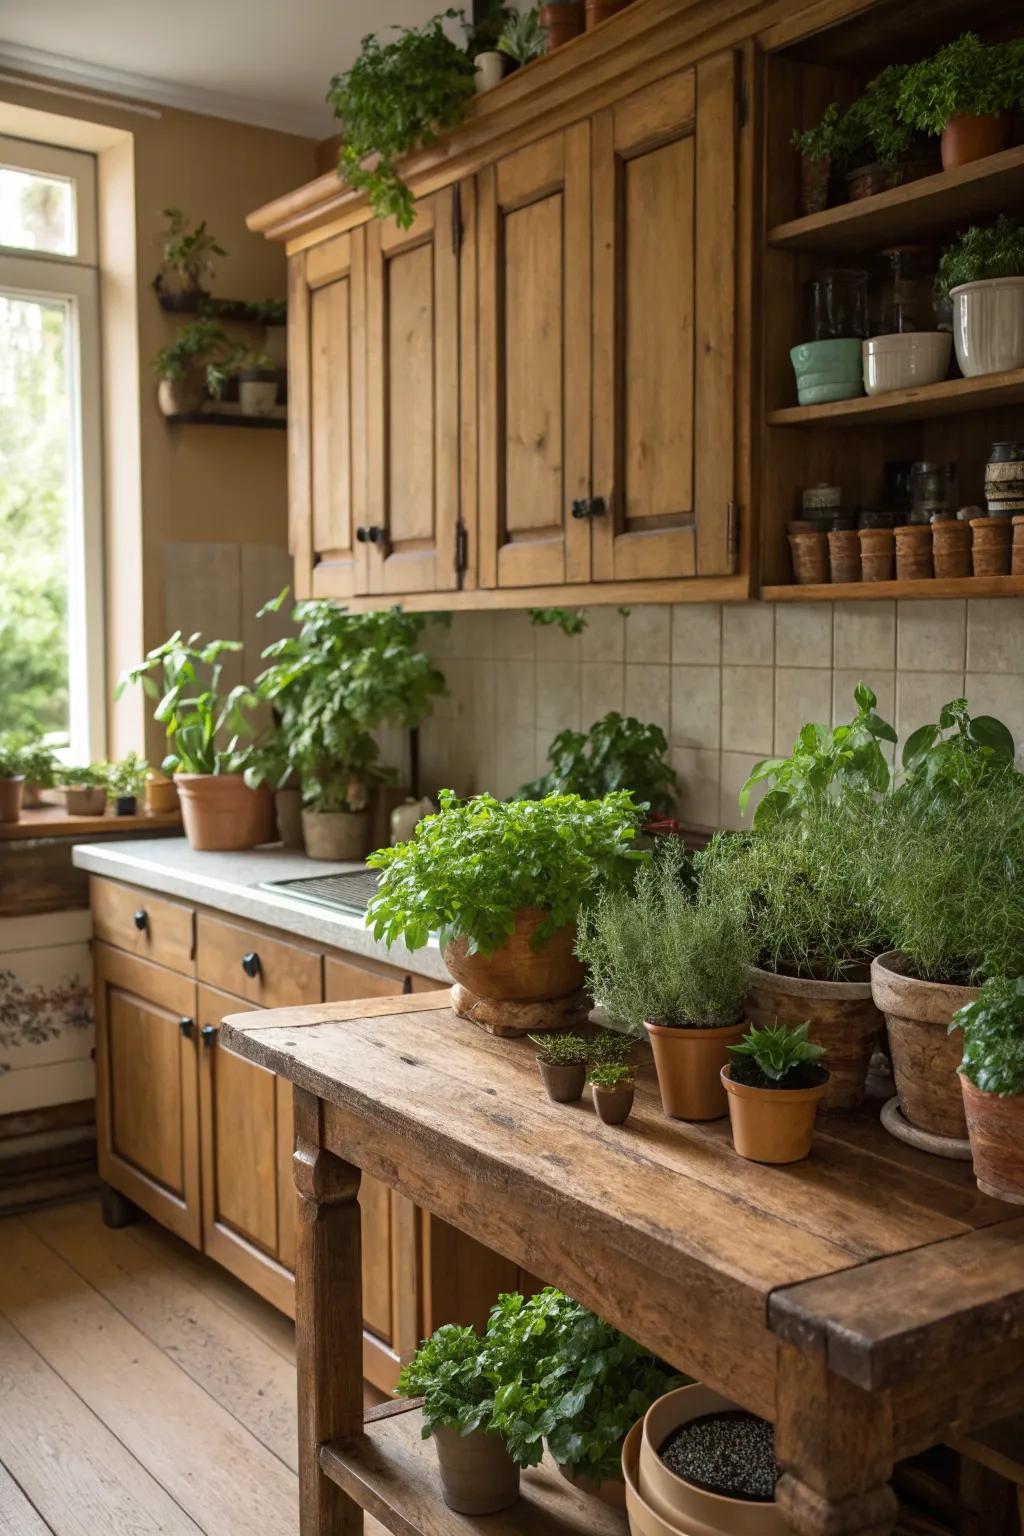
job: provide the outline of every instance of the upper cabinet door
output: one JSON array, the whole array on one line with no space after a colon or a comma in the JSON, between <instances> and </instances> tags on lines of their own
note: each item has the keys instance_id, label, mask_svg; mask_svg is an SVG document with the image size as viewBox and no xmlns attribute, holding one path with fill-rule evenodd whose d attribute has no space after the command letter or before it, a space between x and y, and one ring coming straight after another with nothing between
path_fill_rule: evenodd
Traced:
<instances>
[{"instance_id":1,"label":"upper cabinet door","mask_svg":"<svg viewBox=\"0 0 1024 1536\"><path fill-rule=\"evenodd\" d=\"M688 577L730 573L730 507L734 494L734 451L737 66L729 51L658 82L596 116L593 121L594 432L593 443L593 581Z\"/></svg>"},{"instance_id":2,"label":"upper cabinet door","mask_svg":"<svg viewBox=\"0 0 1024 1536\"><path fill-rule=\"evenodd\" d=\"M413 226L405 231L392 220L371 222L367 228L368 509L361 537L368 553L369 591L378 595L451 590L457 585L460 488L459 399L459 288L462 197L460 189L450 187L418 201Z\"/></svg>"},{"instance_id":3,"label":"upper cabinet door","mask_svg":"<svg viewBox=\"0 0 1024 1536\"><path fill-rule=\"evenodd\" d=\"M289 352L290 537L299 595L346 597L367 591L367 553L354 532L366 519L365 411L365 232L360 229L336 236L290 259Z\"/></svg>"},{"instance_id":4,"label":"upper cabinet door","mask_svg":"<svg viewBox=\"0 0 1024 1536\"><path fill-rule=\"evenodd\" d=\"M480 585L485 587L516 588L590 580L590 536L586 518L572 517L572 504L588 495L590 475L590 128L585 122L545 138L482 170L479 177L479 339Z\"/></svg>"}]
</instances>

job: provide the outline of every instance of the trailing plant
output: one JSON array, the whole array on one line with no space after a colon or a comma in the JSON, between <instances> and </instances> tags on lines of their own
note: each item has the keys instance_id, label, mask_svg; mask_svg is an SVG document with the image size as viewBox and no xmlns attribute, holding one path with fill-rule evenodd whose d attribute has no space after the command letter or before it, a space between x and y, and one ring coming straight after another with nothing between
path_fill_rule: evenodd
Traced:
<instances>
[{"instance_id":1,"label":"trailing plant","mask_svg":"<svg viewBox=\"0 0 1024 1536\"><path fill-rule=\"evenodd\" d=\"M588 1043L587 1061L592 1064L615 1064L630 1060L635 1050L636 1042L634 1038L615 1029L601 1029Z\"/></svg>"},{"instance_id":2,"label":"trailing plant","mask_svg":"<svg viewBox=\"0 0 1024 1536\"><path fill-rule=\"evenodd\" d=\"M154 370L159 377L177 382L194 372L203 371L208 391L218 399L228 372L237 356L237 351L220 325L210 318L200 318L181 327L174 341L159 350L154 361Z\"/></svg>"},{"instance_id":3,"label":"trailing plant","mask_svg":"<svg viewBox=\"0 0 1024 1536\"><path fill-rule=\"evenodd\" d=\"M993 716L970 716L966 698L957 698L943 706L937 723L923 725L913 732L904 745L902 756L905 781L899 793L925 803L946 797L953 798L964 788L1013 768L1015 755L1014 738L1006 726Z\"/></svg>"},{"instance_id":4,"label":"trailing plant","mask_svg":"<svg viewBox=\"0 0 1024 1536\"><path fill-rule=\"evenodd\" d=\"M444 22L463 19L461 10L448 9L417 28L394 28L398 35L393 41L383 42L372 33L363 38L360 55L348 71L334 75L327 97L339 121L342 141L338 172L353 189L366 192L378 217L394 216L401 228L409 228L414 218L413 198L396 165L399 157L418 146L434 143L439 132L457 126L474 91L474 63L446 34Z\"/></svg>"},{"instance_id":5,"label":"trailing plant","mask_svg":"<svg viewBox=\"0 0 1024 1536\"><path fill-rule=\"evenodd\" d=\"M1002 1097L1024 1095L1024 976L993 978L985 982L978 997L954 1014L949 1027L950 1034L958 1028L963 1029L964 1045L963 1058L960 1069L964 1076L982 1091Z\"/></svg>"},{"instance_id":6,"label":"trailing plant","mask_svg":"<svg viewBox=\"0 0 1024 1536\"><path fill-rule=\"evenodd\" d=\"M941 256L935 282L936 293L941 297L948 296L953 289L966 283L1002 277L1024 276L1024 220L1001 213L992 224L985 226L973 225L957 237Z\"/></svg>"},{"instance_id":7,"label":"trailing plant","mask_svg":"<svg viewBox=\"0 0 1024 1536\"><path fill-rule=\"evenodd\" d=\"M547 1064L555 1066L586 1064L589 1060L589 1042L579 1035L569 1033L550 1032L541 1034L531 1034L527 1037L536 1048L538 1058Z\"/></svg>"},{"instance_id":8,"label":"trailing plant","mask_svg":"<svg viewBox=\"0 0 1024 1536\"><path fill-rule=\"evenodd\" d=\"M566 728L553 739L547 754L550 767L544 775L520 787L516 798L541 799L548 795L572 793L595 799L614 790L631 789L638 804L655 812L672 810L678 790L678 778L667 760L668 743L660 727L611 711L584 733Z\"/></svg>"},{"instance_id":9,"label":"trailing plant","mask_svg":"<svg viewBox=\"0 0 1024 1536\"><path fill-rule=\"evenodd\" d=\"M832 102L827 108L820 122L811 128L793 131L790 143L797 151L811 159L829 158L839 161L845 153L840 133L840 113L838 103Z\"/></svg>"},{"instance_id":10,"label":"trailing plant","mask_svg":"<svg viewBox=\"0 0 1024 1536\"><path fill-rule=\"evenodd\" d=\"M939 135L952 119L963 116L974 117L1010 113L1024 108L1024 72L1020 42L984 45L975 32L968 31L927 59L910 66L906 71L899 94L899 110L904 122L928 134Z\"/></svg>"},{"instance_id":11,"label":"trailing plant","mask_svg":"<svg viewBox=\"0 0 1024 1536\"><path fill-rule=\"evenodd\" d=\"M580 919L576 951L588 970L590 991L612 1017L638 1036L642 1036L644 1022L693 1027L732 1024L748 989L751 945L740 910L732 903L697 904L680 879L684 856L678 842L668 839L660 844L650 862L639 870L632 889L608 890Z\"/></svg>"},{"instance_id":12,"label":"trailing plant","mask_svg":"<svg viewBox=\"0 0 1024 1536\"><path fill-rule=\"evenodd\" d=\"M467 1435L478 1429L489 1430L493 1416L495 1391L500 1382L496 1354L472 1327L446 1324L438 1328L419 1348L400 1373L396 1389L398 1396L423 1398L423 1418L422 1437L427 1438L435 1428L442 1427Z\"/></svg>"},{"instance_id":13,"label":"trailing plant","mask_svg":"<svg viewBox=\"0 0 1024 1536\"><path fill-rule=\"evenodd\" d=\"M184 288L202 292L204 280L213 276L213 258L226 256L226 252L207 228L206 219L193 226L191 219L178 208L168 207L163 210L163 215L168 221L168 226L163 235L163 263L165 270L176 275Z\"/></svg>"},{"instance_id":14,"label":"trailing plant","mask_svg":"<svg viewBox=\"0 0 1024 1536\"><path fill-rule=\"evenodd\" d=\"M896 731L876 713L877 695L861 681L853 689L857 711L850 723L832 728L811 722L803 727L788 758L770 758L755 764L739 794L740 810L746 811L753 786L771 780L772 787L756 807L752 825L758 832L780 819L798 819L831 797L875 797L888 791L891 770L879 743L897 741Z\"/></svg>"},{"instance_id":15,"label":"trailing plant","mask_svg":"<svg viewBox=\"0 0 1024 1536\"><path fill-rule=\"evenodd\" d=\"M547 33L539 19L539 7L535 5L521 12L513 11L506 22L497 43L497 49L520 65L524 65L541 56L547 51Z\"/></svg>"},{"instance_id":16,"label":"trailing plant","mask_svg":"<svg viewBox=\"0 0 1024 1536\"><path fill-rule=\"evenodd\" d=\"M442 947L461 936L468 940L468 953L492 954L514 930L516 912L523 908L538 908L547 913L530 940L538 950L556 931L575 920L582 906L592 901L604 885L625 879L646 856L631 846L640 814L629 793L623 790L591 802L574 795L552 796L538 802L500 802L485 793L463 801L450 790L441 790L439 812L418 822L411 841L377 851L367 862L384 873L367 911L367 925L390 946L400 937L411 950L425 946L432 931L438 931Z\"/></svg>"},{"instance_id":17,"label":"trailing plant","mask_svg":"<svg viewBox=\"0 0 1024 1536\"><path fill-rule=\"evenodd\" d=\"M222 655L242 650L241 642L215 640L204 643L198 631L185 640L179 630L165 642L149 652L142 662L122 673L114 692L118 699L129 684L140 684L147 696L157 701L153 717L165 727L169 751L162 764L164 773L223 774L243 771L251 748L245 738L251 734L250 713L259 700L247 685L238 684L221 694Z\"/></svg>"},{"instance_id":18,"label":"trailing plant","mask_svg":"<svg viewBox=\"0 0 1024 1536\"><path fill-rule=\"evenodd\" d=\"M568 637L579 635L587 628L587 615L582 611L571 612L564 608L553 608L532 608L528 610L531 624L535 627L547 627L556 626Z\"/></svg>"},{"instance_id":19,"label":"trailing plant","mask_svg":"<svg viewBox=\"0 0 1024 1536\"><path fill-rule=\"evenodd\" d=\"M109 764L103 761L98 761L85 765L62 765L57 772L58 781L61 786L71 788L107 788L111 769Z\"/></svg>"},{"instance_id":20,"label":"trailing plant","mask_svg":"<svg viewBox=\"0 0 1024 1536\"><path fill-rule=\"evenodd\" d=\"M113 799L124 796L138 796L144 792L148 763L134 752L130 752L126 757L110 765L107 777L108 796Z\"/></svg>"},{"instance_id":21,"label":"trailing plant","mask_svg":"<svg viewBox=\"0 0 1024 1536\"><path fill-rule=\"evenodd\" d=\"M629 1062L608 1062L594 1065L589 1070L587 1076L588 1083L599 1088L613 1089L631 1086L635 1080L635 1067Z\"/></svg>"},{"instance_id":22,"label":"trailing plant","mask_svg":"<svg viewBox=\"0 0 1024 1536\"><path fill-rule=\"evenodd\" d=\"M821 1082L826 1074L820 1063L825 1054L824 1047L809 1041L809 1023L789 1026L776 1023L759 1028L752 1026L742 1040L731 1046L729 1072L733 1080L750 1086L784 1089L813 1086Z\"/></svg>"}]
</instances>

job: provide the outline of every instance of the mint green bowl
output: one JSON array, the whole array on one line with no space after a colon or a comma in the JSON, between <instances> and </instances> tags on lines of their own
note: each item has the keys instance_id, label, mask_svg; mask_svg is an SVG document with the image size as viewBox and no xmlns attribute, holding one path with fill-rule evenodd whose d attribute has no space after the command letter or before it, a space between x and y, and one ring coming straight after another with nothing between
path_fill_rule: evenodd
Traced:
<instances>
[{"instance_id":1,"label":"mint green bowl","mask_svg":"<svg viewBox=\"0 0 1024 1536\"><path fill-rule=\"evenodd\" d=\"M864 395L861 339L851 338L807 343L791 348L790 355L796 377L799 405L826 404Z\"/></svg>"}]
</instances>

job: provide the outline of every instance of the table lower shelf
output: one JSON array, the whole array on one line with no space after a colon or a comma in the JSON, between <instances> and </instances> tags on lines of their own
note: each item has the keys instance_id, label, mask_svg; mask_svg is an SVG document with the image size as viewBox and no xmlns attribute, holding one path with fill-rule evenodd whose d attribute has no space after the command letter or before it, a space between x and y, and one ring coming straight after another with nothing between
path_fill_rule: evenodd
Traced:
<instances>
[{"instance_id":1,"label":"table lower shelf","mask_svg":"<svg viewBox=\"0 0 1024 1536\"><path fill-rule=\"evenodd\" d=\"M505 1512L477 1517L459 1515L444 1505L434 1445L421 1437L422 1414L412 1406L406 1411L386 1412L386 1416L368 1418L362 1437L323 1446L320 1457L322 1470L358 1504L397 1536L465 1536L476 1531L482 1536L626 1536L626 1517L596 1498L579 1494L546 1458L539 1467L522 1473L520 1501Z\"/></svg>"}]
</instances>

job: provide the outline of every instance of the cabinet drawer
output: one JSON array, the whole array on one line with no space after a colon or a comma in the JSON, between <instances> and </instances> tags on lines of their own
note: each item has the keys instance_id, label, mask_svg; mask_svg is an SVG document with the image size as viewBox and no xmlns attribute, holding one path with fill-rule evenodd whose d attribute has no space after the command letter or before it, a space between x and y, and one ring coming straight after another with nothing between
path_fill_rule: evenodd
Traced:
<instances>
[{"instance_id":1,"label":"cabinet drawer","mask_svg":"<svg viewBox=\"0 0 1024 1536\"><path fill-rule=\"evenodd\" d=\"M324 1001L333 1002L402 995L410 990L410 979L405 972L398 968L381 965L373 966L355 959L343 959L327 955L324 962Z\"/></svg>"},{"instance_id":2,"label":"cabinet drawer","mask_svg":"<svg viewBox=\"0 0 1024 1536\"><path fill-rule=\"evenodd\" d=\"M201 912L197 918L197 972L200 980L259 1006L271 1008L319 1002L322 998L322 962L319 954L300 945L272 937L253 927L231 923Z\"/></svg>"},{"instance_id":3,"label":"cabinet drawer","mask_svg":"<svg viewBox=\"0 0 1024 1536\"><path fill-rule=\"evenodd\" d=\"M191 908L152 893L93 875L90 882L92 915L94 936L114 947L188 975L194 974L195 954L194 924L196 916Z\"/></svg>"}]
</instances>

